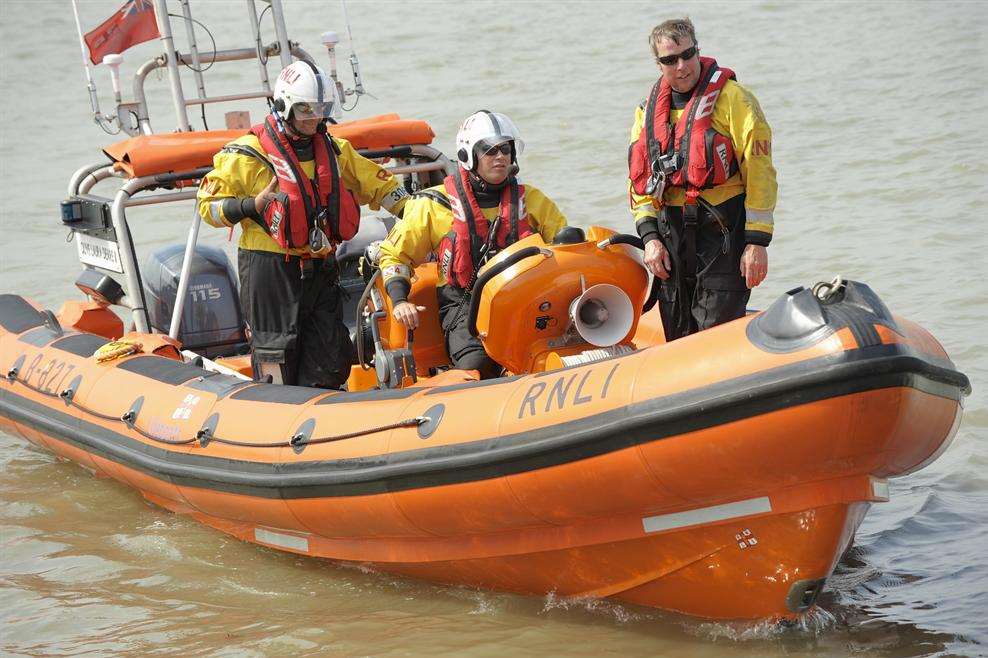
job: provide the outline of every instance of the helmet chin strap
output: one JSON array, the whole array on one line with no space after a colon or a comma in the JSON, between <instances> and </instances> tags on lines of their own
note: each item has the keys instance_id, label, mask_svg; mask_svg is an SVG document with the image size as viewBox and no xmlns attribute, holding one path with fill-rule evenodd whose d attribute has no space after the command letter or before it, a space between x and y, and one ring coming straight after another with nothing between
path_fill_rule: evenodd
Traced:
<instances>
[{"instance_id":1,"label":"helmet chin strap","mask_svg":"<svg viewBox=\"0 0 988 658\"><path fill-rule=\"evenodd\" d=\"M468 171L469 177L475 190L482 192L495 192L504 188L514 176L518 173L519 169L517 163L512 162L508 169L507 175L503 181L497 184L491 183L480 176L476 171L472 170Z\"/></svg>"},{"instance_id":2,"label":"helmet chin strap","mask_svg":"<svg viewBox=\"0 0 988 658\"><path fill-rule=\"evenodd\" d=\"M310 135L306 135L297 130L294 124L294 119L290 118L282 122L282 124L285 128L286 136L293 141L304 141L309 140L314 136ZM325 127L323 123L320 123L317 128L317 133L321 132L325 132Z\"/></svg>"}]
</instances>

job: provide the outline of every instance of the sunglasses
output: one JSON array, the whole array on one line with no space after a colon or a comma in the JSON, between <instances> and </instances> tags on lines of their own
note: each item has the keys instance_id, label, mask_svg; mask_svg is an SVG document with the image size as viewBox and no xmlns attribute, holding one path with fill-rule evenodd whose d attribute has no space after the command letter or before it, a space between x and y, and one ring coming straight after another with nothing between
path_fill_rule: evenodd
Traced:
<instances>
[{"instance_id":1,"label":"sunglasses","mask_svg":"<svg viewBox=\"0 0 988 658\"><path fill-rule=\"evenodd\" d=\"M676 64L679 59L686 61L690 60L697 54L698 50L697 46L695 45L677 54L672 54L656 58L658 63L669 66Z\"/></svg>"},{"instance_id":2,"label":"sunglasses","mask_svg":"<svg viewBox=\"0 0 988 658\"><path fill-rule=\"evenodd\" d=\"M511 142L505 142L494 146L483 152L483 155L493 157L497 155L497 154L510 155L512 151L512 146Z\"/></svg>"}]
</instances>

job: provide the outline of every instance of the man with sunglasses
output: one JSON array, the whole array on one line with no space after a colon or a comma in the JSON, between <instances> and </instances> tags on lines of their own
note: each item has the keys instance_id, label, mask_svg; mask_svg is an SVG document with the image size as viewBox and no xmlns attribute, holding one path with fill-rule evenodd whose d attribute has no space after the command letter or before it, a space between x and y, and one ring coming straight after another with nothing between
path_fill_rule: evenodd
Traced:
<instances>
[{"instance_id":1,"label":"man with sunglasses","mask_svg":"<svg viewBox=\"0 0 988 658\"><path fill-rule=\"evenodd\" d=\"M771 159L771 130L755 97L736 81L732 70L719 67L715 60L700 55L692 22L686 18L665 21L653 29L649 41L661 75L647 98L636 110L629 152L629 196L636 227L645 244L644 264L661 280L660 312L668 341L744 316L752 288L763 282L768 270L767 248L773 233L773 215L777 192L776 175Z\"/></svg>"},{"instance_id":2,"label":"man with sunglasses","mask_svg":"<svg viewBox=\"0 0 988 658\"><path fill-rule=\"evenodd\" d=\"M299 60L282 70L275 85L271 114L247 134L229 143L214 158L214 169L204 177L198 193L198 213L208 223L217 227L241 226L238 256L241 301L250 335L255 376L278 383L338 389L346 380L356 356L343 317L337 265L333 256L336 245L356 235L362 204L400 214L407 198L405 190L389 172L361 155L345 140L328 135L325 124L340 112L337 84L317 66Z\"/></svg>"},{"instance_id":3,"label":"man with sunglasses","mask_svg":"<svg viewBox=\"0 0 988 658\"><path fill-rule=\"evenodd\" d=\"M403 218L382 243L380 261L387 292L393 303L393 319L411 330L419 325L419 312L427 310L406 301L411 287L412 269L435 252L439 267L437 295L439 317L445 335L447 351L455 368L477 370L484 379L498 376L502 368L487 355L480 340L470 335L467 325L471 291L480 267L497 252L520 239L537 232L548 243L566 223L565 217L548 197L532 185L520 184L514 175L518 172L517 158L525 148L514 123L503 114L485 110L472 114L461 125L456 138L458 170L440 185L419 192L409 200Z\"/></svg>"}]
</instances>

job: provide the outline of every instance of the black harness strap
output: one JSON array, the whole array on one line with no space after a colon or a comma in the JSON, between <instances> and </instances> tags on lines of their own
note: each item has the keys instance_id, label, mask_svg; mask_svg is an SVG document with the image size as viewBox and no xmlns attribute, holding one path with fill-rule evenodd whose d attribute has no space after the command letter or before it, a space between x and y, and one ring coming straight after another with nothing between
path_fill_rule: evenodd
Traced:
<instances>
[{"instance_id":1,"label":"black harness strap","mask_svg":"<svg viewBox=\"0 0 988 658\"><path fill-rule=\"evenodd\" d=\"M649 165L652 170L652 175L656 175L655 166L656 162L662 153L661 149L661 145L655 135L655 122L654 117L655 107L660 90L661 78L653 85L644 109L645 115L645 122L643 128L646 132L646 140L648 155L648 161Z\"/></svg>"},{"instance_id":2,"label":"black harness strap","mask_svg":"<svg viewBox=\"0 0 988 658\"><path fill-rule=\"evenodd\" d=\"M333 190L332 198L327 200L328 221L332 240L342 242L342 235L340 229L340 218L342 211L342 180L339 169L336 146L332 139L324 133L320 133L321 137L329 142L327 146L328 156L332 174L332 179L337 189ZM313 181L318 196L318 174Z\"/></svg>"},{"instance_id":3,"label":"black harness strap","mask_svg":"<svg viewBox=\"0 0 988 658\"><path fill-rule=\"evenodd\" d=\"M228 144L221 149L222 152L244 155L255 158L261 162L264 165L274 174L275 170L273 166L267 158L255 149L249 146L240 144Z\"/></svg>"},{"instance_id":4,"label":"black harness strap","mask_svg":"<svg viewBox=\"0 0 988 658\"><path fill-rule=\"evenodd\" d=\"M428 189L416 192L412 196L412 198L427 198L435 202L449 210L452 210L452 204L446 196L436 190Z\"/></svg>"},{"instance_id":5,"label":"black harness strap","mask_svg":"<svg viewBox=\"0 0 988 658\"><path fill-rule=\"evenodd\" d=\"M519 187L516 181L513 179L508 182L510 197L510 231L508 239L508 244L512 244L518 241L519 233L518 234L519 212L520 201L519 194ZM508 245L501 245L502 248Z\"/></svg>"},{"instance_id":6,"label":"black harness strap","mask_svg":"<svg viewBox=\"0 0 988 658\"><path fill-rule=\"evenodd\" d=\"M696 231L698 224L698 205L688 203L683 206L683 219L685 250L684 276L687 280L692 281L696 278L696 267L697 263L696 252Z\"/></svg>"}]
</instances>

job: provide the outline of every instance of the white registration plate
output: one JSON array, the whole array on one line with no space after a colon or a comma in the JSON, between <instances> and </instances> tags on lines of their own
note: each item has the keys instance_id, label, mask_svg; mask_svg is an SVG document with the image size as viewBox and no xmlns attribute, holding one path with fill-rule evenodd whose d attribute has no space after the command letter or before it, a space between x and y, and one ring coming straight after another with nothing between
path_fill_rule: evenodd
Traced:
<instances>
[{"instance_id":1,"label":"white registration plate","mask_svg":"<svg viewBox=\"0 0 988 658\"><path fill-rule=\"evenodd\" d=\"M118 243L109 240L94 237L81 232L76 232L75 237L79 260L83 263L120 273L123 273Z\"/></svg>"}]
</instances>

